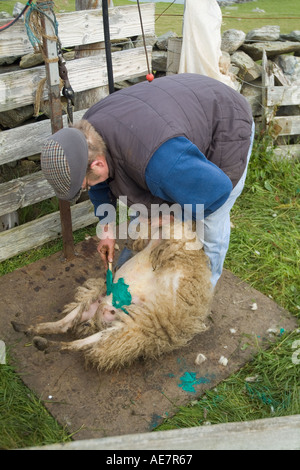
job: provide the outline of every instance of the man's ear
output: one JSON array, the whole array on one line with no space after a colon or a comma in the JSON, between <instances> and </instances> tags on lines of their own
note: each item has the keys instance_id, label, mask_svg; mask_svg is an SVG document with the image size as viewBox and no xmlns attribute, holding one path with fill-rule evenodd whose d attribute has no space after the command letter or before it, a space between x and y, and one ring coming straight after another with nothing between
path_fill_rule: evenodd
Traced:
<instances>
[{"instance_id":1,"label":"man's ear","mask_svg":"<svg viewBox=\"0 0 300 470\"><path fill-rule=\"evenodd\" d=\"M90 168L93 169L93 168L98 166L102 167L103 165L103 163L101 159L96 159L90 164Z\"/></svg>"},{"instance_id":2,"label":"man's ear","mask_svg":"<svg viewBox=\"0 0 300 470\"><path fill-rule=\"evenodd\" d=\"M98 164L98 160L94 160L90 165L91 170L92 169Z\"/></svg>"}]
</instances>

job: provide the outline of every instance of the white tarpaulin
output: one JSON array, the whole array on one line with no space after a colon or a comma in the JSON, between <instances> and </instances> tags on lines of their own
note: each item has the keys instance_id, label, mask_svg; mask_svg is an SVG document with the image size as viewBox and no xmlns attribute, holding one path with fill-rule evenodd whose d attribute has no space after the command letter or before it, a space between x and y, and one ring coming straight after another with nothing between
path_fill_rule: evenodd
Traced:
<instances>
[{"instance_id":1,"label":"white tarpaulin","mask_svg":"<svg viewBox=\"0 0 300 470\"><path fill-rule=\"evenodd\" d=\"M216 0L186 0L185 5L183 33L181 56L178 73L197 73L211 77L221 81L232 87L235 87L229 75L225 75L221 73L219 63L222 56L221 47L221 31L222 15L221 10Z\"/></svg>"}]
</instances>

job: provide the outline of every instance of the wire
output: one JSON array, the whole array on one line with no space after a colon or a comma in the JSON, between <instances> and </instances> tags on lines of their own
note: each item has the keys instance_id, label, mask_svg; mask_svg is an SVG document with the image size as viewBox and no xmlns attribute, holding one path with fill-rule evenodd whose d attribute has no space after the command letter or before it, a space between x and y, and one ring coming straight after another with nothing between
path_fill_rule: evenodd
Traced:
<instances>
[{"instance_id":1,"label":"wire","mask_svg":"<svg viewBox=\"0 0 300 470\"><path fill-rule=\"evenodd\" d=\"M163 12L157 17L155 21L156 21L163 15L164 15L165 12L174 4L176 0L172 0L174 1L168 5L166 9L165 7L165 11L164 9ZM180 16L182 16L181 14Z\"/></svg>"},{"instance_id":2,"label":"wire","mask_svg":"<svg viewBox=\"0 0 300 470\"><path fill-rule=\"evenodd\" d=\"M278 19L282 20L289 19L300 19L300 17L293 16L289 17L288 16L274 17L275 16L270 17L260 16L262 17L258 17L234 16L229 16L225 14L223 15L223 19L231 18L236 19L250 19L257 20L274 19Z\"/></svg>"},{"instance_id":3,"label":"wire","mask_svg":"<svg viewBox=\"0 0 300 470\"><path fill-rule=\"evenodd\" d=\"M12 26L13 24L17 22L26 11L32 2L34 0L28 0L28 1L23 9L17 17L13 20L5 25L1 26L0 28L0 32L5 30Z\"/></svg>"},{"instance_id":4,"label":"wire","mask_svg":"<svg viewBox=\"0 0 300 470\"><path fill-rule=\"evenodd\" d=\"M223 20L226 19L238 19L242 20L246 19L253 20L278 19L279 20L292 19L300 19L300 17L293 16L289 17L285 16L279 17L254 17L234 16L227 16L225 13L223 16ZM182 14L164 14L164 16L169 17L181 17L184 15ZM158 16L155 21L161 16L162 16L162 14L158 15L158 14L154 16Z\"/></svg>"},{"instance_id":5,"label":"wire","mask_svg":"<svg viewBox=\"0 0 300 470\"><path fill-rule=\"evenodd\" d=\"M147 49L146 45L145 36L143 25L142 17L141 12L139 0L137 0L137 3L139 15L141 28L142 35L144 47L146 59L147 65L148 73L150 76L150 66L149 62Z\"/></svg>"}]
</instances>

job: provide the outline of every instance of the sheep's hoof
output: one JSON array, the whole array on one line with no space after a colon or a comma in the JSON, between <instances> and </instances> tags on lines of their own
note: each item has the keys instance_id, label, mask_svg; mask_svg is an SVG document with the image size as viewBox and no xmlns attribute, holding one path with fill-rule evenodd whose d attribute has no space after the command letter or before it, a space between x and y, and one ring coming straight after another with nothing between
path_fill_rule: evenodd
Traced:
<instances>
[{"instance_id":1,"label":"sheep's hoof","mask_svg":"<svg viewBox=\"0 0 300 470\"><path fill-rule=\"evenodd\" d=\"M48 340L42 337L39 337L37 336L33 338L33 344L37 349L41 351L45 351L48 347L49 343Z\"/></svg>"},{"instance_id":2,"label":"sheep's hoof","mask_svg":"<svg viewBox=\"0 0 300 470\"><path fill-rule=\"evenodd\" d=\"M51 341L39 336L35 336L32 341L34 346L38 349L38 350L46 352L44 353L49 353L57 351L61 351L61 342Z\"/></svg>"},{"instance_id":3,"label":"sheep's hoof","mask_svg":"<svg viewBox=\"0 0 300 470\"><path fill-rule=\"evenodd\" d=\"M28 329L28 326L22 323L14 322L16 321L11 321L11 323L13 327L13 329L17 332L24 332L26 333Z\"/></svg>"}]
</instances>

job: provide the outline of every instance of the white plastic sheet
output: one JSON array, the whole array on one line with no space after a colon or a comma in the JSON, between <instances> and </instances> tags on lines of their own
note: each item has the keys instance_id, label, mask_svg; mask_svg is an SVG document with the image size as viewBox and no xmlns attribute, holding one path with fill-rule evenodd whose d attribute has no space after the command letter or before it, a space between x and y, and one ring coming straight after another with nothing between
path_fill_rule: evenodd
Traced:
<instances>
[{"instance_id":1,"label":"white plastic sheet","mask_svg":"<svg viewBox=\"0 0 300 470\"><path fill-rule=\"evenodd\" d=\"M185 5L182 49L178 73L197 73L211 77L223 82L234 88L235 87L229 75L221 73L219 64L222 57L221 46L221 35L222 13L220 8L216 0L186 0Z\"/></svg>"}]
</instances>

